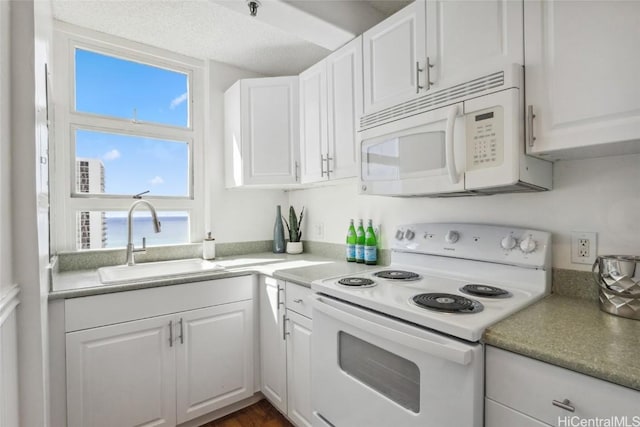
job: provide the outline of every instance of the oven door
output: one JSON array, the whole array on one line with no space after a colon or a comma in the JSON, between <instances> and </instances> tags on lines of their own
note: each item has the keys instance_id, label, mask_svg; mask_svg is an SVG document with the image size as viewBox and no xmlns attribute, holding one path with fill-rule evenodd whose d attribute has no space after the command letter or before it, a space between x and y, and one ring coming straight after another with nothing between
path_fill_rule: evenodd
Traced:
<instances>
[{"instance_id":1,"label":"oven door","mask_svg":"<svg viewBox=\"0 0 640 427\"><path fill-rule=\"evenodd\" d=\"M367 130L361 131L358 136L361 150L360 174L361 178L360 193L367 194L409 196L456 192L464 190L464 174L463 169L465 156L463 104L460 103L405 118Z\"/></svg>"},{"instance_id":2,"label":"oven door","mask_svg":"<svg viewBox=\"0 0 640 427\"><path fill-rule=\"evenodd\" d=\"M313 302L312 369L312 399L314 427L392 426L413 427L481 427L483 418L483 345L458 340L322 295L315 295Z\"/></svg>"}]
</instances>

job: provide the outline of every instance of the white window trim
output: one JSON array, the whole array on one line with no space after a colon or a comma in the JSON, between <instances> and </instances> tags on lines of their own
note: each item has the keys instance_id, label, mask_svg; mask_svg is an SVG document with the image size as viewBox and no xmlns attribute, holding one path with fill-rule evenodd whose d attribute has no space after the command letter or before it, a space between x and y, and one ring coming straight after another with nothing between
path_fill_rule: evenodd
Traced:
<instances>
[{"instance_id":1,"label":"white window trim","mask_svg":"<svg viewBox=\"0 0 640 427\"><path fill-rule=\"evenodd\" d=\"M189 242L198 241L204 234L204 202L205 198L204 143L205 122L204 111L206 98L205 83L206 62L117 37L85 29L57 21L54 27L53 58L54 62L53 85L54 115L54 144L52 148L51 177L51 232L52 248L56 251L76 251L76 214L77 210L127 211L134 200L129 196L117 196L111 195L97 196L73 195L75 188L75 129L79 127L88 130L115 132L168 140L185 141L189 143L190 181L190 194L186 197L151 196L146 197L159 211L186 211L189 215ZM74 65L76 47L175 71L183 72L189 76L190 123L188 129L159 124L140 122L73 111L75 102Z\"/></svg>"}]
</instances>

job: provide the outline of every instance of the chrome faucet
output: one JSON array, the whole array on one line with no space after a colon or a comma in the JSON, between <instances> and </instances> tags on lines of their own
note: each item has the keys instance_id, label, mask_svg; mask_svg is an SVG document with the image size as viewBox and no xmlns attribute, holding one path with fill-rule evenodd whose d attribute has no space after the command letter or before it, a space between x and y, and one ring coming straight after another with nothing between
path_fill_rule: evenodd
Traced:
<instances>
[{"instance_id":1,"label":"chrome faucet","mask_svg":"<svg viewBox=\"0 0 640 427\"><path fill-rule=\"evenodd\" d=\"M133 266L135 263L134 253L139 252L146 252L146 238L143 237L142 242L142 249L135 249L132 239L132 227L133 225L132 214L134 210L138 205L142 204L146 205L152 214L154 229L155 233L159 233L161 230L161 225L157 215L156 209L154 207L151 203L145 200L136 200L131 206L128 212L127 230L128 234L128 240L126 256L126 262L128 266Z\"/></svg>"}]
</instances>

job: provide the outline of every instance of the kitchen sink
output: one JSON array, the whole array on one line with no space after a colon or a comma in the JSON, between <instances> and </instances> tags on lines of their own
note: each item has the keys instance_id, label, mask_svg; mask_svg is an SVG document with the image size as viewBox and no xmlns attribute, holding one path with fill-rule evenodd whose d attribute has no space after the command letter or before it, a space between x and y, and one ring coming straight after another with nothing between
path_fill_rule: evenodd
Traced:
<instances>
[{"instance_id":1,"label":"kitchen sink","mask_svg":"<svg viewBox=\"0 0 640 427\"><path fill-rule=\"evenodd\" d=\"M162 278L162 279L178 277L217 271L224 271L224 267L216 263L200 259L186 259L182 260L145 263L137 264L132 266L124 265L105 267L99 268L98 272L101 283L106 284L116 284L150 280Z\"/></svg>"}]
</instances>

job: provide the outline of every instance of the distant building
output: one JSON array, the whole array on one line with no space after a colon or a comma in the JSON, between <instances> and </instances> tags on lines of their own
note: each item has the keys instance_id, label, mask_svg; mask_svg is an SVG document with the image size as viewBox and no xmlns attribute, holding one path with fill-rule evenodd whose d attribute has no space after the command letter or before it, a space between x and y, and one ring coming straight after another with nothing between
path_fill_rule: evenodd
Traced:
<instances>
[{"instance_id":1,"label":"distant building","mask_svg":"<svg viewBox=\"0 0 640 427\"><path fill-rule=\"evenodd\" d=\"M80 211L77 216L77 249L95 249L105 247L107 242L107 226L104 212L90 211ZM81 158L76 160L76 191L80 193L104 193L105 189L104 166L101 160L88 158Z\"/></svg>"}]
</instances>

